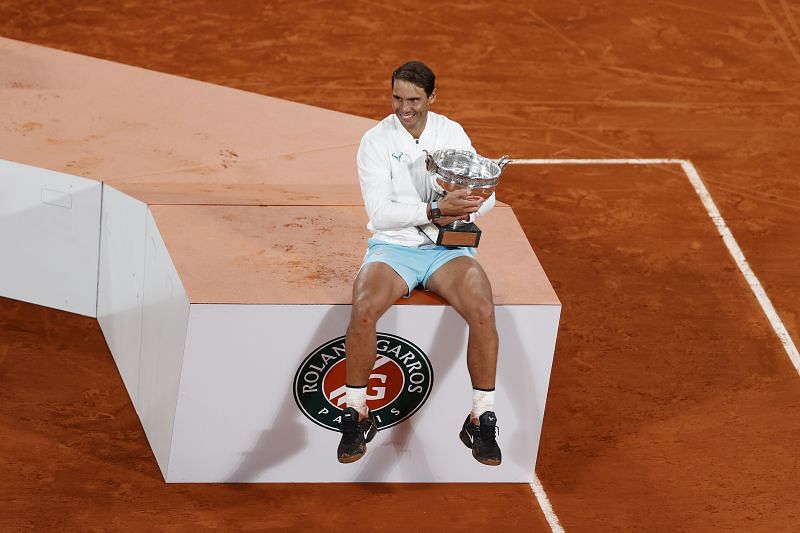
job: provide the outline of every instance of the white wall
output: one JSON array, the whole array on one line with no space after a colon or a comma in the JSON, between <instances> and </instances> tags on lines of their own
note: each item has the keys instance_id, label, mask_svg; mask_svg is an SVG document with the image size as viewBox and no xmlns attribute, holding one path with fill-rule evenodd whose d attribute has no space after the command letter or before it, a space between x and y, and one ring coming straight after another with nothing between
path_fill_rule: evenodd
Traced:
<instances>
[{"instance_id":1,"label":"white wall","mask_svg":"<svg viewBox=\"0 0 800 533\"><path fill-rule=\"evenodd\" d=\"M345 333L351 306L309 305L192 305L167 482L383 482L530 482L533 475L561 306L503 306L496 308L501 344L496 408L504 457L501 467L487 467L476 462L457 436L471 405L471 386L466 368L466 325L450 306L395 306L380 320L378 331L399 335L422 349L431 361L434 375L432 392L419 411L406 420L377 434L365 458L351 465L339 465L334 454L341 435L314 423L299 410L293 395L293 381L300 363L318 346Z\"/></svg>"},{"instance_id":2,"label":"white wall","mask_svg":"<svg viewBox=\"0 0 800 533\"><path fill-rule=\"evenodd\" d=\"M138 406L138 394L142 331L142 312L144 296L145 246L147 227L147 205L124 194L105 184L103 191L97 318L121 376L134 406Z\"/></svg>"},{"instance_id":3,"label":"white wall","mask_svg":"<svg viewBox=\"0 0 800 533\"><path fill-rule=\"evenodd\" d=\"M142 321L142 335L137 398L137 409L147 437L160 468L165 478L169 460L175 409L177 401L190 307L188 298L150 211L147 212L147 232L145 248L145 272Z\"/></svg>"},{"instance_id":4,"label":"white wall","mask_svg":"<svg viewBox=\"0 0 800 533\"><path fill-rule=\"evenodd\" d=\"M0 295L7 297L92 317L96 316L99 242L102 188L100 182L8 161L0 160Z\"/></svg>"}]
</instances>

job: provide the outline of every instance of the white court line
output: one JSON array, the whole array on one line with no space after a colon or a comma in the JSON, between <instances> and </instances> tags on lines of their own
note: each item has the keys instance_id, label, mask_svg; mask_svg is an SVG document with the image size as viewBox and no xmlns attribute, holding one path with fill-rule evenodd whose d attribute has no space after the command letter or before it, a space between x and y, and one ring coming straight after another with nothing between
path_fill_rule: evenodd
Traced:
<instances>
[{"instance_id":1,"label":"white court line","mask_svg":"<svg viewBox=\"0 0 800 533\"><path fill-rule=\"evenodd\" d=\"M701 200L738 267L752 290L796 370L800 375L800 354L759 280L751 269L742 251L713 201L710 194L701 179L696 169L690 161L685 161L680 164Z\"/></svg>"},{"instance_id":2,"label":"white court line","mask_svg":"<svg viewBox=\"0 0 800 533\"><path fill-rule=\"evenodd\" d=\"M677 159L660 158L650 159L612 159L511 159L508 163L514 164L549 165L564 165L568 164L585 165L612 164L624 164L635 165L639 164L646 165L671 164L681 164L686 162L685 160Z\"/></svg>"},{"instance_id":3,"label":"white court line","mask_svg":"<svg viewBox=\"0 0 800 533\"><path fill-rule=\"evenodd\" d=\"M750 267L740 247L725 222L693 164L689 160L662 158L640 159L590 159L515 159L508 161L511 164L548 165L590 165L611 164L644 165L679 164L697 194L740 271L750 287L799 376L800 374L800 354L759 280ZM534 471L534 480L530 485L551 528L554 533L563 533L564 531L548 499L543 486Z\"/></svg>"},{"instance_id":4,"label":"white court line","mask_svg":"<svg viewBox=\"0 0 800 533\"><path fill-rule=\"evenodd\" d=\"M689 160L662 158L640 159L623 159L513 159L508 162L512 164L563 165L567 164L586 165L610 164L648 165L669 164L679 164L693 187L722 238L728 250L751 289L772 327L782 344L796 371L800 374L800 354L764 289L762 285L750 267L740 247L725 222L693 164Z\"/></svg>"},{"instance_id":5,"label":"white court line","mask_svg":"<svg viewBox=\"0 0 800 533\"><path fill-rule=\"evenodd\" d=\"M559 520L552 507L544 489L538 477L534 472L534 480L529 484L532 489L534 494L553 533L564 533L564 529L560 524Z\"/></svg>"}]
</instances>

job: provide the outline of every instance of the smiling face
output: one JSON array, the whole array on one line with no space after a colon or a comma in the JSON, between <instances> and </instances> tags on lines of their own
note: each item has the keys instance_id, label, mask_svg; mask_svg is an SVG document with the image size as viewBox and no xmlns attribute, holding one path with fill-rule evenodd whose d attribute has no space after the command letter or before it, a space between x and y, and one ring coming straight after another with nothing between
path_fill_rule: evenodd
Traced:
<instances>
[{"instance_id":1,"label":"smiling face","mask_svg":"<svg viewBox=\"0 0 800 533\"><path fill-rule=\"evenodd\" d=\"M394 113L408 132L415 138L419 138L425 127L429 106L435 101L436 95L435 88L429 97L424 89L408 81L400 79L395 79L392 85L392 105Z\"/></svg>"}]
</instances>

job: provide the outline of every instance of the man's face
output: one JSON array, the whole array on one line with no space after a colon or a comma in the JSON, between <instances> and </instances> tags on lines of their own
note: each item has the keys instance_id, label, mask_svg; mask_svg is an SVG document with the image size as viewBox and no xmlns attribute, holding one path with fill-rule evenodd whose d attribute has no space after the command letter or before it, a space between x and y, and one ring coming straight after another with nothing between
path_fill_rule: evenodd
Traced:
<instances>
[{"instance_id":1,"label":"man's face","mask_svg":"<svg viewBox=\"0 0 800 533\"><path fill-rule=\"evenodd\" d=\"M430 97L427 96L424 89L408 81L399 79L394 81L393 86L393 94L392 103L393 111L406 129L413 135L420 135L426 122L427 114L429 106L433 103L436 97L436 90L433 91Z\"/></svg>"}]
</instances>

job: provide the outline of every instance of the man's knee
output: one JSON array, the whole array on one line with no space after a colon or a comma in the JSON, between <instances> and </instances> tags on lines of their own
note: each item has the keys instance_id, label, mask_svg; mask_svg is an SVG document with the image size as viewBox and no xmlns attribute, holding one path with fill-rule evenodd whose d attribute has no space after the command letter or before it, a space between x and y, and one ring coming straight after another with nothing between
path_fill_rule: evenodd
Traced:
<instances>
[{"instance_id":1,"label":"man's knee","mask_svg":"<svg viewBox=\"0 0 800 533\"><path fill-rule=\"evenodd\" d=\"M465 318L470 325L485 326L493 326L495 322L495 307L492 301L484 298L479 298L468 302L465 312Z\"/></svg>"},{"instance_id":2,"label":"man's knee","mask_svg":"<svg viewBox=\"0 0 800 533\"><path fill-rule=\"evenodd\" d=\"M368 325L376 323L383 313L385 311L379 303L373 298L364 296L355 298L352 304L351 317L351 325L359 326L360 325Z\"/></svg>"}]
</instances>

